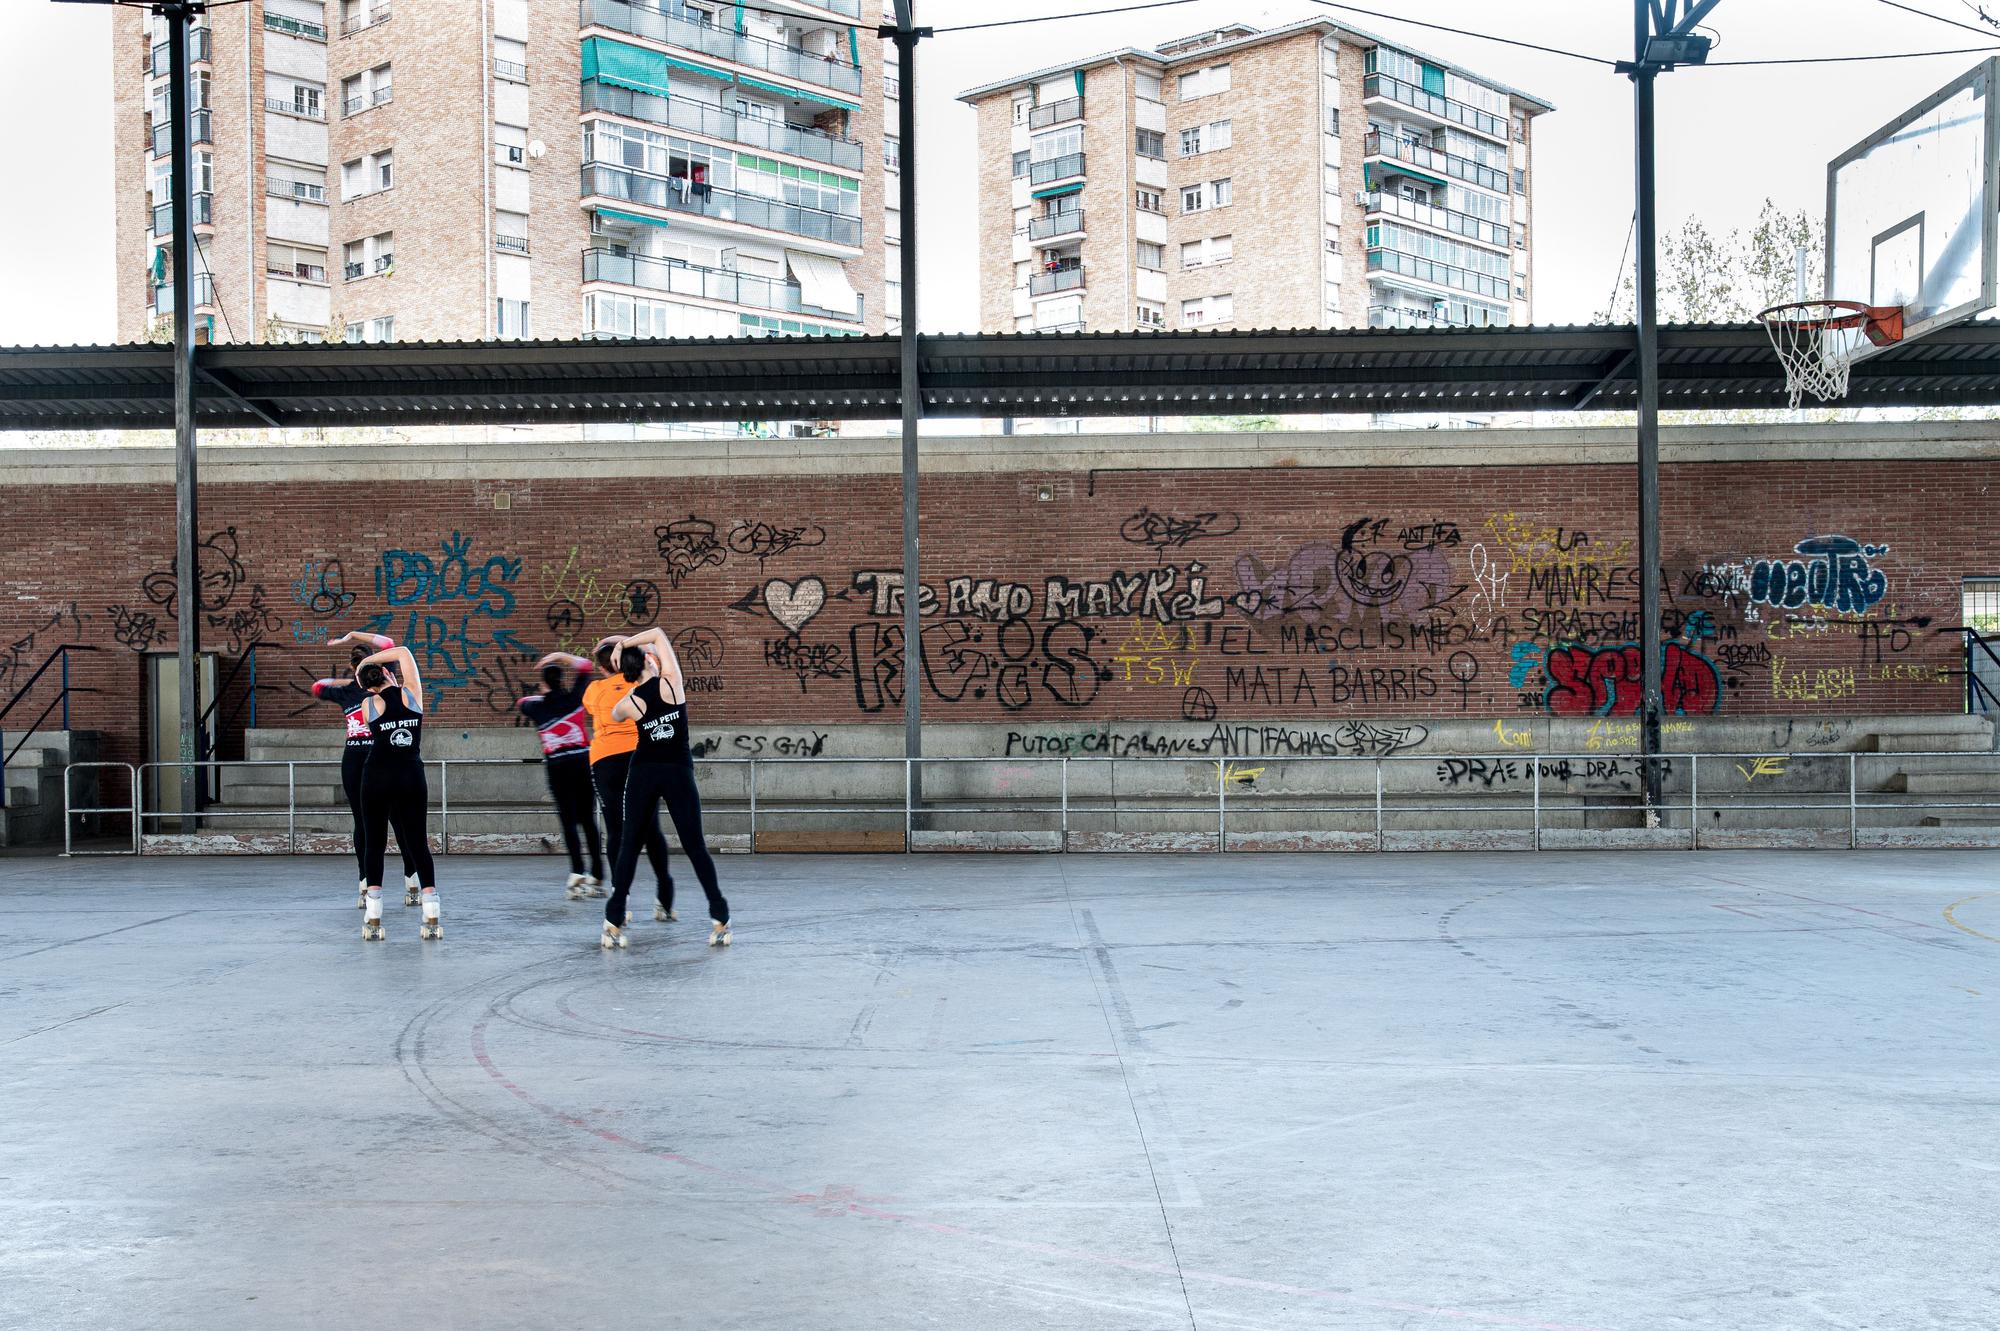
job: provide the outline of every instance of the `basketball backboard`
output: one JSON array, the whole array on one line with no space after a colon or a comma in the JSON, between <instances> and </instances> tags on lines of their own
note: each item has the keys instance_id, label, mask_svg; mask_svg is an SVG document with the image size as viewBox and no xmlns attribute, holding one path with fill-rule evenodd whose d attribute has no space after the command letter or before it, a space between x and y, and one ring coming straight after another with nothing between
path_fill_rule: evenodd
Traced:
<instances>
[{"instance_id":1,"label":"basketball backboard","mask_svg":"<svg viewBox=\"0 0 2000 1331\"><path fill-rule=\"evenodd\" d=\"M1828 167L1826 298L1905 308L1904 340L1977 315L1996 304L1996 240L2000 231L2000 170L1996 170L1996 148L2000 146L2000 57L1978 65L1836 158ZM1853 354L1856 360L1881 349L1863 342Z\"/></svg>"}]
</instances>

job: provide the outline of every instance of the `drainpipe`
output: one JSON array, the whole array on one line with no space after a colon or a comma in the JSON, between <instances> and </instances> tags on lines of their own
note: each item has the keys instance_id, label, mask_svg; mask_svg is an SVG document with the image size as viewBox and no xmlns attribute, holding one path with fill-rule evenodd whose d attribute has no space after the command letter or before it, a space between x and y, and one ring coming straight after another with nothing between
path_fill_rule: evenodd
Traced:
<instances>
[{"instance_id":1,"label":"drainpipe","mask_svg":"<svg viewBox=\"0 0 2000 1331\"><path fill-rule=\"evenodd\" d=\"M494 145L492 138L492 44L489 4L480 0L481 34L480 68L482 88L480 138L483 143L482 192L482 224L483 320L488 338L496 335L494 291L493 201Z\"/></svg>"}]
</instances>

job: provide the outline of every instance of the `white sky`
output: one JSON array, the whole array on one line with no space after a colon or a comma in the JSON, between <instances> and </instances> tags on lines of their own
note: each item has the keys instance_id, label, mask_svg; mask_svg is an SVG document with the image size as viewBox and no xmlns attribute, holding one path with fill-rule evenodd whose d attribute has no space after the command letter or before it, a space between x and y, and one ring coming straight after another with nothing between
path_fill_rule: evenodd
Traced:
<instances>
[{"instance_id":1,"label":"white sky","mask_svg":"<svg viewBox=\"0 0 2000 1331\"><path fill-rule=\"evenodd\" d=\"M1306 0L1198 0L1175 8L939 37L919 49L923 326L934 331L972 330L977 325L973 116L954 95L980 83L1108 49L1154 42L1234 20L1264 26L1321 13L1453 61L1556 103L1537 128L1537 321L1586 322L1612 290L1632 205L1632 96L1629 81L1600 66L1322 8ZM40 0L0 0L0 125L8 126L0 167L0 344L100 343L113 337L111 65L108 9ZM1845 66L1683 70L1660 79L1659 208L1662 230L1693 214L1719 232L1751 222L1767 194L1783 206L1824 210L1825 161L1979 60L1961 55ZM1717 60L1977 46L1982 38L1866 0L1723 0L1708 22L1723 37ZM1366 7L1619 59L1630 54L1631 8L1622 0L1377 0ZM937 26L1106 6L1117 0L919 0L919 21ZM1955 0L1920 0L1935 13L1968 20L1972 11ZM116 78L140 78L136 61L118 61Z\"/></svg>"}]
</instances>

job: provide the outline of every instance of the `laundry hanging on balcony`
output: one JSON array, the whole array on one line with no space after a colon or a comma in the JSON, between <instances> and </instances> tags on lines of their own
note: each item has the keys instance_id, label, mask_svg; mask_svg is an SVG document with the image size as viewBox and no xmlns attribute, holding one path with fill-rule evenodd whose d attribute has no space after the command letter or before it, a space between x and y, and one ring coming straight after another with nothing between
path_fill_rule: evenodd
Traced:
<instances>
[{"instance_id":1,"label":"laundry hanging on balcony","mask_svg":"<svg viewBox=\"0 0 2000 1331\"><path fill-rule=\"evenodd\" d=\"M786 249L785 258L792 273L800 282L802 303L830 312L853 316L858 313L858 295L848 280L843 266L837 259Z\"/></svg>"}]
</instances>

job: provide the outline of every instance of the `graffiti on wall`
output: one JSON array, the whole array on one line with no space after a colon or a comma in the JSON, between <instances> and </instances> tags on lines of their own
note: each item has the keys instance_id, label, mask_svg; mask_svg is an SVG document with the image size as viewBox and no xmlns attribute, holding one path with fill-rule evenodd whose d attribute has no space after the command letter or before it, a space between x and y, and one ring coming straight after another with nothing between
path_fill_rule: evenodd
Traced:
<instances>
[{"instance_id":1,"label":"graffiti on wall","mask_svg":"<svg viewBox=\"0 0 2000 1331\"><path fill-rule=\"evenodd\" d=\"M474 551L472 538L456 531L439 542L436 553L394 547L383 551L373 579L375 595L389 608L364 624L366 631L389 634L413 653L427 685L439 689L463 689L479 678L481 667L501 655L532 658L538 654L507 624L517 609L516 587L524 561L499 554L481 555Z\"/></svg>"}]
</instances>

